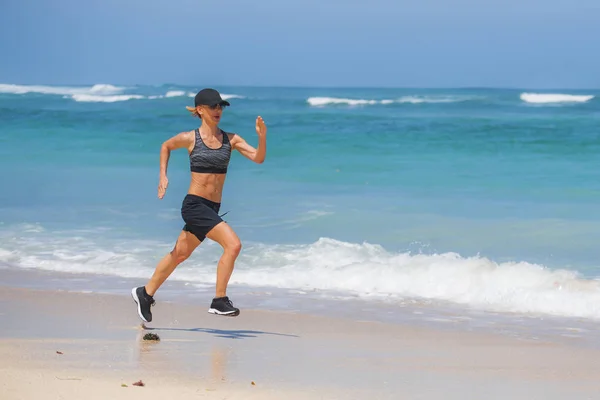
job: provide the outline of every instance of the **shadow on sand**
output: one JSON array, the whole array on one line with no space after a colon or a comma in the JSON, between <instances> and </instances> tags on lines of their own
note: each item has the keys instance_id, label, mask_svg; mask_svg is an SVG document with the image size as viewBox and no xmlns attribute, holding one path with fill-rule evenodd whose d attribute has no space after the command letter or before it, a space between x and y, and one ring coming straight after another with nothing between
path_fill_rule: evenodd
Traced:
<instances>
[{"instance_id":1,"label":"shadow on sand","mask_svg":"<svg viewBox=\"0 0 600 400\"><path fill-rule=\"evenodd\" d=\"M205 328L172 328L148 327L142 324L143 330L156 331L169 331L192 332L197 332L211 334L221 338L234 339L238 339L253 338L259 335L270 335L290 337L298 337L297 335L251 330L228 330Z\"/></svg>"}]
</instances>

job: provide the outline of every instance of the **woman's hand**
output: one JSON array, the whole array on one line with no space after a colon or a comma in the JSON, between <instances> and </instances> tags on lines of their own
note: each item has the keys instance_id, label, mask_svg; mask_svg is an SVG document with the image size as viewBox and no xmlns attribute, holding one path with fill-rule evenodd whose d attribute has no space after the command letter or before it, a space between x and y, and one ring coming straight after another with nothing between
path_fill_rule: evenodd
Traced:
<instances>
[{"instance_id":1,"label":"woman's hand","mask_svg":"<svg viewBox=\"0 0 600 400\"><path fill-rule=\"evenodd\" d=\"M164 176L160 178L158 188L158 198L161 199L164 197L168 184L168 178L165 176Z\"/></svg>"},{"instance_id":2,"label":"woman's hand","mask_svg":"<svg viewBox=\"0 0 600 400\"><path fill-rule=\"evenodd\" d=\"M266 125L265 125L264 121L261 116L258 116L256 120L256 131L259 138L262 138L266 137L267 129Z\"/></svg>"}]
</instances>

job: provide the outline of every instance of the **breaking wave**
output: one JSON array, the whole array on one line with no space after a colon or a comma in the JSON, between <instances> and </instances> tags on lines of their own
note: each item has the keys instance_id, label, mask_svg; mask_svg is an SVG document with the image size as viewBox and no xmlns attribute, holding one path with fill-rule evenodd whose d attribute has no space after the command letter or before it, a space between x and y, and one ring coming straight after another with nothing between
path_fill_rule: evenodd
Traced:
<instances>
[{"instance_id":1,"label":"breaking wave","mask_svg":"<svg viewBox=\"0 0 600 400\"><path fill-rule=\"evenodd\" d=\"M331 97L309 97L306 101L310 106L319 107L330 105L348 105L352 106L367 105L374 105L405 104L438 103L453 103L467 101L476 99L476 97L470 96L405 96L395 99L384 99L380 100L370 99L355 99Z\"/></svg>"},{"instance_id":2,"label":"breaking wave","mask_svg":"<svg viewBox=\"0 0 600 400\"><path fill-rule=\"evenodd\" d=\"M560 94L553 94L531 93L523 93L520 95L520 99L525 102L530 103L544 104L545 103L583 103L587 102L596 96L590 95L582 95Z\"/></svg>"},{"instance_id":3,"label":"breaking wave","mask_svg":"<svg viewBox=\"0 0 600 400\"><path fill-rule=\"evenodd\" d=\"M150 100L181 97L185 96L194 97L196 93L183 90L169 90L164 94L148 95L144 95L137 93L126 93L128 88L106 84L96 84L92 86L62 86L30 85L0 84L0 93L19 95L30 94L59 95L77 102L90 102L107 103L145 99ZM244 96L233 94L222 94L223 99L242 99Z\"/></svg>"},{"instance_id":4,"label":"breaking wave","mask_svg":"<svg viewBox=\"0 0 600 400\"><path fill-rule=\"evenodd\" d=\"M323 296L344 293L353 298L388 300L392 302L410 299L450 302L473 308L504 312L543 314L561 316L600 319L600 285L598 281L582 278L575 270L552 270L543 266L522 261L498 263L484 257L464 257L454 253L432 254L413 254L402 252L389 252L377 244L344 242L328 238L323 238L309 244L278 245L274 244L247 244L239 258L230 283L252 287L269 287L313 292L318 289ZM152 271L158 259L171 249L172 244L143 240L114 240L104 236L101 242L97 240L97 234L79 232L63 235L59 235L39 229L21 230L21 234L6 232L0 245L0 262L17 268L51 270L64 272L105 274L123 277L137 277L146 279ZM214 283L215 263L222 251L217 244L207 243L201 255L193 254L172 278L200 285Z\"/></svg>"}]
</instances>

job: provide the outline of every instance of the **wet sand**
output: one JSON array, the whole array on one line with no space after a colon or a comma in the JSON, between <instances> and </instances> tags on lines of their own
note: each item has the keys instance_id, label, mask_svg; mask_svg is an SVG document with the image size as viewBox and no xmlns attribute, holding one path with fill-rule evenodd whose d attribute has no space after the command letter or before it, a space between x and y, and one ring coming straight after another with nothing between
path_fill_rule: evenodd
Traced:
<instances>
[{"instance_id":1,"label":"wet sand","mask_svg":"<svg viewBox=\"0 0 600 400\"><path fill-rule=\"evenodd\" d=\"M519 339L500 335L447 330L310 315L294 312L274 312L244 309L238 318L209 315L205 307L161 301L153 308L154 320L142 327L130 296L26 289L0 286L0 385L3 400L26 399L150 399L179 398L236 399L461 399L470 398L503 399L594 399L600 392L598 350L541 340ZM142 340L145 333L155 333L161 338L158 342ZM140 380L146 385L140 388L131 384Z\"/></svg>"}]
</instances>

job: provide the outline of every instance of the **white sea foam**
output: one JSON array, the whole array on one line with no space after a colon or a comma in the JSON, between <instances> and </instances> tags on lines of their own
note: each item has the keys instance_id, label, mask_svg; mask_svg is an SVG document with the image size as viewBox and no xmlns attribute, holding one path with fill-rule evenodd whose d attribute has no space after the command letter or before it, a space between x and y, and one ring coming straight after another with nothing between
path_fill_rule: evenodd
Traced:
<instances>
[{"instance_id":1,"label":"white sea foam","mask_svg":"<svg viewBox=\"0 0 600 400\"><path fill-rule=\"evenodd\" d=\"M166 98L174 97L178 97L183 96L185 95L185 91L168 91L165 95Z\"/></svg>"},{"instance_id":2,"label":"white sea foam","mask_svg":"<svg viewBox=\"0 0 600 400\"><path fill-rule=\"evenodd\" d=\"M445 301L479 309L508 312L543 314L562 316L600 319L600 286L598 281L581 278L576 272L565 270L549 270L543 266L522 262L497 263L484 257L465 257L452 253L430 255L389 252L377 245L348 243L324 238L311 244L303 245L280 245L246 244L237 264L230 283L259 287L285 288L308 293L319 291L326 297L331 290L331 298L340 298L339 293L345 293L347 298L382 299L392 302L411 300ZM148 278L158 259L172 248L172 243L162 243L137 240L110 240L103 234L103 244L99 246L98 233L75 232L64 235L41 230L25 235L10 233L0 238L0 263L26 268L71 272L82 272L131 277ZM203 245L201 254L193 254L172 278L198 284L214 284L214 267L222 251L218 245L209 242Z\"/></svg>"},{"instance_id":3,"label":"white sea foam","mask_svg":"<svg viewBox=\"0 0 600 400\"><path fill-rule=\"evenodd\" d=\"M244 99L245 97L240 95L232 94L221 94L221 96L224 100L235 99Z\"/></svg>"},{"instance_id":4,"label":"white sea foam","mask_svg":"<svg viewBox=\"0 0 600 400\"><path fill-rule=\"evenodd\" d=\"M547 103L582 103L587 102L596 96L590 95L579 95L563 94L541 93L523 93L519 96L521 100L528 103L536 103L540 104Z\"/></svg>"},{"instance_id":5,"label":"white sea foam","mask_svg":"<svg viewBox=\"0 0 600 400\"><path fill-rule=\"evenodd\" d=\"M71 96L72 99L78 102L101 102L110 103L115 102L126 101L134 99L142 99L146 96L136 95L129 95L125 94L117 95L104 96L100 95L80 94L76 94Z\"/></svg>"},{"instance_id":6,"label":"white sea foam","mask_svg":"<svg viewBox=\"0 0 600 400\"><path fill-rule=\"evenodd\" d=\"M147 99L151 100L180 97L185 96L194 97L196 93L188 92L181 90L169 90L164 94L142 95L138 93L126 93L127 88L108 84L98 84L91 86L59 86L0 84L0 93L12 94L19 95L33 93L51 95L61 95L65 98L69 98L77 102L89 102L108 103L132 100L137 99ZM243 99L244 96L233 94L222 94L223 99Z\"/></svg>"},{"instance_id":7,"label":"white sea foam","mask_svg":"<svg viewBox=\"0 0 600 400\"><path fill-rule=\"evenodd\" d=\"M409 103L413 104L428 103L454 103L477 99L474 97L466 96L462 97L458 96L426 96L422 97L418 96L407 96L399 98L395 102L402 103Z\"/></svg>"},{"instance_id":8,"label":"white sea foam","mask_svg":"<svg viewBox=\"0 0 600 400\"><path fill-rule=\"evenodd\" d=\"M396 103L400 104L405 103L413 104L430 103L452 103L466 101L476 99L474 96L445 96L441 95L437 96L433 95L429 96L418 96L405 96L395 99L384 99L380 100L370 99L355 99L331 97L308 97L307 102L310 106L319 107L330 105L348 105L352 106L369 105L387 105Z\"/></svg>"},{"instance_id":9,"label":"white sea foam","mask_svg":"<svg viewBox=\"0 0 600 400\"><path fill-rule=\"evenodd\" d=\"M102 95L86 94L76 94L69 96L74 100L80 102L111 102L126 101L134 99L143 99L154 100L159 99L180 97L186 95L186 91L169 91L162 95L153 95L145 96L137 94ZM242 98L244 96L223 94L222 98L226 100L234 98ZM189 98L196 95L188 93Z\"/></svg>"},{"instance_id":10,"label":"white sea foam","mask_svg":"<svg viewBox=\"0 0 600 400\"><path fill-rule=\"evenodd\" d=\"M77 102L114 102L145 98L145 96L134 94L122 94L127 88L106 84L97 84L92 86L82 87L52 86L0 84L0 93L19 94L23 94L34 93L52 95L61 95L65 98L70 98Z\"/></svg>"},{"instance_id":11,"label":"white sea foam","mask_svg":"<svg viewBox=\"0 0 600 400\"><path fill-rule=\"evenodd\" d=\"M332 104L362 105L373 104L381 104L381 100L376 100L354 99L343 98L325 97L311 97L306 100L312 106L322 106ZM394 102L391 100L386 100L389 102Z\"/></svg>"},{"instance_id":12,"label":"white sea foam","mask_svg":"<svg viewBox=\"0 0 600 400\"><path fill-rule=\"evenodd\" d=\"M17 94L37 93L41 94L62 95L111 95L121 93L126 89L108 84L97 84L92 86L82 87L49 86L37 85L24 85L4 84L0 84L0 93Z\"/></svg>"},{"instance_id":13,"label":"white sea foam","mask_svg":"<svg viewBox=\"0 0 600 400\"><path fill-rule=\"evenodd\" d=\"M235 99L244 99L245 97L245 96L234 94L223 94L222 92L221 96L224 100ZM190 97L195 97L197 93L193 92L191 92L187 94Z\"/></svg>"}]
</instances>

